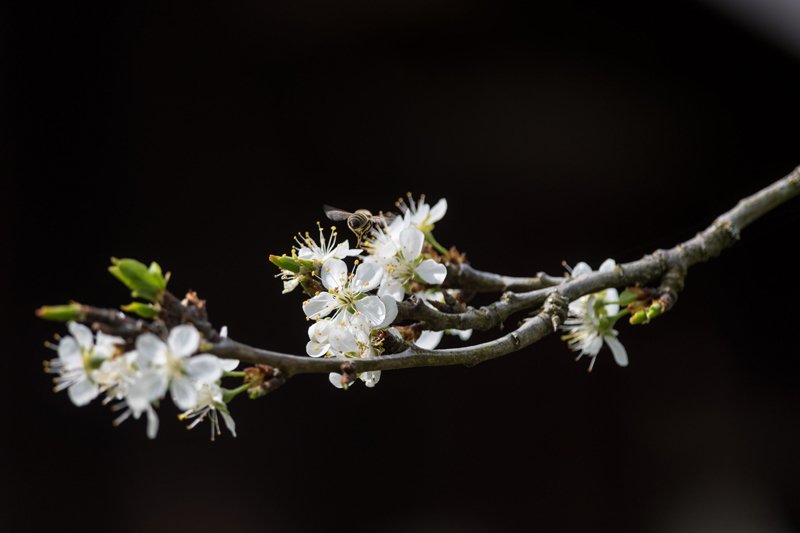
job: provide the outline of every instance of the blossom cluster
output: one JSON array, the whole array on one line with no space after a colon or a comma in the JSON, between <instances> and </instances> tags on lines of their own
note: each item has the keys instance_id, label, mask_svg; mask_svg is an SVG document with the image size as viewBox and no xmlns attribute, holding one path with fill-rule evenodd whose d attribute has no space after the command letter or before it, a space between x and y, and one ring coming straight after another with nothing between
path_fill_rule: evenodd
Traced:
<instances>
[{"instance_id":1,"label":"blossom cluster","mask_svg":"<svg viewBox=\"0 0 800 533\"><path fill-rule=\"evenodd\" d=\"M590 358L589 371L593 369L597 357L604 344L609 347L617 364L623 367L628 365L627 351L618 339L618 331L614 329L615 322L628 312L624 308L621 312L620 295L616 289L610 288L603 291L583 296L569 303L569 316L562 327L567 332L562 338L571 350L578 352L577 360L586 355ZM580 262L571 271L571 277L575 279L593 272L591 267L586 262ZM616 262L609 258L600 265L599 272L610 272L616 268Z\"/></svg>"},{"instance_id":2,"label":"blossom cluster","mask_svg":"<svg viewBox=\"0 0 800 533\"><path fill-rule=\"evenodd\" d=\"M431 207L422 196L417 202L409 195L408 200L398 204L402 214L373 216L369 228L360 240L361 248L351 248L347 240L339 242L336 226L331 227L328 237L320 225L318 241L307 233L298 237L290 256L271 256L271 260L280 268L285 293L291 292L299 286L311 297L302 304L305 317L314 323L309 327L306 352L310 357L361 358L379 356L384 352L383 342L387 335L397 335L396 330L390 331L398 313L398 304L413 295L426 301L444 300L444 290L441 286L447 275L447 269L433 250L441 247L432 235L433 227L446 215L447 203L444 198ZM442 332L424 331L414 341L419 347L434 349L441 340ZM381 378L381 371L361 372L357 377L369 387L375 386ZM334 372L329 375L330 383L339 388L347 388L351 377ZM463 339L469 337L471 331L452 331Z\"/></svg>"},{"instance_id":3,"label":"blossom cluster","mask_svg":"<svg viewBox=\"0 0 800 533\"><path fill-rule=\"evenodd\" d=\"M197 354L202 337L193 325L179 325L171 329L165 341L151 333L144 333L136 337L133 348L127 351L125 339L100 332L94 333L86 326L71 320L67 325L70 334L62 337L56 347L57 357L46 363L48 371L55 374L56 391L66 390L71 401L77 406L83 406L102 395L104 404L113 403L112 409L120 413L114 421L115 426L130 417L137 419L144 413L147 419L147 435L153 439L157 434L159 423L156 407L168 395L181 412L179 419L191 419L190 428L206 418L210 420L212 441L220 432L219 415L231 433L235 436L235 424L229 413L220 380L225 372L232 372L238 365L239 361L222 359L210 354Z\"/></svg>"}]
</instances>

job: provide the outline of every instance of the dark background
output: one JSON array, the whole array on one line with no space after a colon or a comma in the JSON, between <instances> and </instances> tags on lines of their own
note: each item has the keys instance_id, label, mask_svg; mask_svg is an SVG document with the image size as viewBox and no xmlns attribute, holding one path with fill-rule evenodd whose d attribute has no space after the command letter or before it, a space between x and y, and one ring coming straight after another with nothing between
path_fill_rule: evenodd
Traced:
<instances>
[{"instance_id":1,"label":"dark background","mask_svg":"<svg viewBox=\"0 0 800 533\"><path fill-rule=\"evenodd\" d=\"M53 355L41 345L59 326L34 320L34 307L75 299L108 307L127 302L127 292L104 271L111 255L156 260L173 273L173 290L197 289L208 301L212 319L242 342L302 353L306 326L297 295L282 296L267 254L288 251L294 231L312 229L322 203L385 210L406 190L449 199L450 211L436 229L439 240L466 250L476 267L508 273L561 272L560 261L630 260L690 237L742 197L784 175L799 163L800 75L797 55L710 7L692 2L498 3L403 0L388 2L229 2L210 7L191 2L67 2L6 7L0 22L2 45L2 140L3 324L0 522L15 532L45 526L111 531L582 531L800 531L798 292L795 283L800 207L792 202L747 229L741 242L714 262L692 269L676 311L643 328L620 327L632 364L621 370L603 350L592 375L553 337L514 355L471 369L443 368L386 373L376 389L333 390L325 376L299 377L268 398L231 404L240 435L208 444L207 426L187 433L167 401L157 441L148 441L142 420L111 428L112 413L98 404L76 409L64 394L54 395L40 362Z\"/></svg>"}]
</instances>

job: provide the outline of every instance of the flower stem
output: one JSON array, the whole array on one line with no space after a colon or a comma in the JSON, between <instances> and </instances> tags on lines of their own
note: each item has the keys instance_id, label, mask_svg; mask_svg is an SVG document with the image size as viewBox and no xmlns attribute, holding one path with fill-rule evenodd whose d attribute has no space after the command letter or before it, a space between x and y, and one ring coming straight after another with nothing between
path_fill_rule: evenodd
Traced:
<instances>
[{"instance_id":1,"label":"flower stem","mask_svg":"<svg viewBox=\"0 0 800 533\"><path fill-rule=\"evenodd\" d=\"M234 389L223 389L223 402L227 404L228 403L241 393L246 391L250 388L250 384L246 383Z\"/></svg>"},{"instance_id":2,"label":"flower stem","mask_svg":"<svg viewBox=\"0 0 800 533\"><path fill-rule=\"evenodd\" d=\"M443 254L447 254L448 250L437 241L431 232L426 232L424 233L426 241L434 247L439 253Z\"/></svg>"},{"instance_id":3,"label":"flower stem","mask_svg":"<svg viewBox=\"0 0 800 533\"><path fill-rule=\"evenodd\" d=\"M223 372L223 377L243 378L247 374L243 371L225 371L227 372Z\"/></svg>"}]
</instances>

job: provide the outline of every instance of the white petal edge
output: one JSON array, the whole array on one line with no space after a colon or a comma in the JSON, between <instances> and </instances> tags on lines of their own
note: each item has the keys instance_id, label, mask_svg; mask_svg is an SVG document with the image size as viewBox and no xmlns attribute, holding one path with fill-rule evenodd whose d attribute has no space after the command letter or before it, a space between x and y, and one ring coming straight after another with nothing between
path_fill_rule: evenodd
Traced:
<instances>
[{"instance_id":1,"label":"white petal edge","mask_svg":"<svg viewBox=\"0 0 800 533\"><path fill-rule=\"evenodd\" d=\"M186 362L185 369L189 377L193 380L201 384L211 384L221 378L223 372L220 359L213 355L209 354L202 354L189 358Z\"/></svg>"},{"instance_id":2,"label":"white petal edge","mask_svg":"<svg viewBox=\"0 0 800 533\"><path fill-rule=\"evenodd\" d=\"M399 240L402 249L403 257L407 260L411 261L415 259L420 255L424 241L424 235L420 230L415 227L410 227L403 230L400 234Z\"/></svg>"},{"instance_id":3,"label":"white petal edge","mask_svg":"<svg viewBox=\"0 0 800 533\"><path fill-rule=\"evenodd\" d=\"M435 349L441 341L443 335L443 331L436 331L424 330L415 342L416 345L421 348L431 350Z\"/></svg>"},{"instance_id":4,"label":"white petal edge","mask_svg":"<svg viewBox=\"0 0 800 533\"><path fill-rule=\"evenodd\" d=\"M628 357L627 352L623 345L615 336L608 335L603 338L612 352L615 360L618 365L622 367L628 366Z\"/></svg>"},{"instance_id":5,"label":"white petal edge","mask_svg":"<svg viewBox=\"0 0 800 533\"><path fill-rule=\"evenodd\" d=\"M348 275L347 265L341 259L332 258L325 261L321 268L321 280L325 288L331 291L339 290L345 285Z\"/></svg>"},{"instance_id":6,"label":"white petal edge","mask_svg":"<svg viewBox=\"0 0 800 533\"><path fill-rule=\"evenodd\" d=\"M376 296L367 296L367 297L357 301L355 305L356 310L366 319L370 326L374 327L384 322L386 315L386 308L382 299Z\"/></svg>"},{"instance_id":7,"label":"white petal edge","mask_svg":"<svg viewBox=\"0 0 800 533\"><path fill-rule=\"evenodd\" d=\"M303 306L303 311L308 317L313 319L325 317L335 309L337 304L336 299L331 293L325 292L321 292L305 302Z\"/></svg>"},{"instance_id":8,"label":"white petal edge","mask_svg":"<svg viewBox=\"0 0 800 533\"><path fill-rule=\"evenodd\" d=\"M329 374L329 382L337 388L342 389L343 387L342 383L341 382L342 376L340 373L332 372L330 373Z\"/></svg>"},{"instance_id":9,"label":"white petal edge","mask_svg":"<svg viewBox=\"0 0 800 533\"><path fill-rule=\"evenodd\" d=\"M428 216L428 223L433 224L437 222L443 218L447 211L448 206L446 198L442 198L432 207Z\"/></svg>"},{"instance_id":10,"label":"white petal edge","mask_svg":"<svg viewBox=\"0 0 800 533\"><path fill-rule=\"evenodd\" d=\"M430 259L425 259L416 269L416 274L426 282L427 284L438 285L444 282L447 274L447 268L442 264Z\"/></svg>"},{"instance_id":11,"label":"white petal edge","mask_svg":"<svg viewBox=\"0 0 800 533\"><path fill-rule=\"evenodd\" d=\"M200 343L200 334L194 326L185 324L177 326L171 330L167 340L167 344L172 354L178 357L188 357L197 351Z\"/></svg>"},{"instance_id":12,"label":"white petal edge","mask_svg":"<svg viewBox=\"0 0 800 533\"><path fill-rule=\"evenodd\" d=\"M384 274L381 266L374 262L366 262L359 265L352 280L351 285L354 292L365 293L375 289L380 284Z\"/></svg>"},{"instance_id":13,"label":"white petal edge","mask_svg":"<svg viewBox=\"0 0 800 533\"><path fill-rule=\"evenodd\" d=\"M67 325L69 332L76 340L83 350L88 350L92 348L94 344L94 338L91 330L86 326L70 320Z\"/></svg>"},{"instance_id":14,"label":"white petal edge","mask_svg":"<svg viewBox=\"0 0 800 533\"><path fill-rule=\"evenodd\" d=\"M188 410L195 406L197 401L197 390L191 380L185 377L180 377L172 380L170 387L170 394L175 405L182 410Z\"/></svg>"}]
</instances>

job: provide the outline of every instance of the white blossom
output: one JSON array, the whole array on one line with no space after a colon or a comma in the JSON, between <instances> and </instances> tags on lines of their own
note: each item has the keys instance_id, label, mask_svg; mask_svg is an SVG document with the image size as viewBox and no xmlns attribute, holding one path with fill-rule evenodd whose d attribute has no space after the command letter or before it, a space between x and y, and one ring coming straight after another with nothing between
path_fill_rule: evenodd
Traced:
<instances>
[{"instance_id":1,"label":"white blossom","mask_svg":"<svg viewBox=\"0 0 800 533\"><path fill-rule=\"evenodd\" d=\"M623 367L628 366L628 358L626 350L617 337L619 332L612 328L620 309L618 302L619 298L618 292L614 287L600 292L584 296L575 300L569 304L569 317L561 328L569 332L561 338L567 342L570 349L579 352L578 359L585 355L591 358L589 370L593 368L597 356L604 343L609 347L617 364ZM592 272L591 268L585 263L578 263L571 273L572 278L576 278ZM613 259L608 259L601 265L599 272L610 272L617 266Z\"/></svg>"},{"instance_id":2,"label":"white blossom","mask_svg":"<svg viewBox=\"0 0 800 533\"><path fill-rule=\"evenodd\" d=\"M314 261L322 263L332 258L341 259L358 256L362 253L362 249L350 249L348 239L337 244L337 231L335 226L331 226L331 232L330 237L326 239L321 225L318 225L319 233L319 243L307 232L302 236L294 238L299 246L297 250L297 257L304 260Z\"/></svg>"},{"instance_id":3,"label":"white blossom","mask_svg":"<svg viewBox=\"0 0 800 533\"><path fill-rule=\"evenodd\" d=\"M56 384L55 391L67 389L70 400L77 406L82 406L87 404L97 397L101 390L96 377L97 370L102 366L103 362L111 358L115 353L118 346L125 344L123 339L98 332L95 337L89 328L76 322L69 322L67 326L71 335L64 336L60 341L57 350L58 358L50 361L49 366L49 371L60 374L55 379Z\"/></svg>"},{"instance_id":4,"label":"white blossom","mask_svg":"<svg viewBox=\"0 0 800 533\"><path fill-rule=\"evenodd\" d=\"M180 414L178 418L181 420L194 419L188 426L190 430L208 417L210 423L211 441L221 434L219 420L221 414L225 425L232 435L236 438L236 430L235 423L228 410L227 406L223 400L223 392L220 386L215 383L200 383L197 392L197 398L195 406Z\"/></svg>"},{"instance_id":5,"label":"white blossom","mask_svg":"<svg viewBox=\"0 0 800 533\"><path fill-rule=\"evenodd\" d=\"M323 286L328 290L319 293L309 300L305 301L303 307L306 316L312 319L319 319L330 315L335 320L345 313L361 316L370 327L384 327L393 321L397 313L396 303L389 298L381 298L367 293L377 288L383 275L382 269L376 263L363 263L358 266L354 274L350 277L345 263L339 259L331 258L322 265L320 276Z\"/></svg>"},{"instance_id":6,"label":"white blossom","mask_svg":"<svg viewBox=\"0 0 800 533\"><path fill-rule=\"evenodd\" d=\"M375 357L379 355L373 346L371 337L372 329L360 316L350 316L344 324L333 323L327 328L330 345L330 351L336 354L362 358ZM367 387L374 387L379 381L381 377L381 371L369 371L358 374L358 379L364 382ZM344 388L342 381L343 376L335 371L329 374L329 381L338 388Z\"/></svg>"},{"instance_id":7,"label":"white blossom","mask_svg":"<svg viewBox=\"0 0 800 533\"><path fill-rule=\"evenodd\" d=\"M415 227L406 227L399 233L398 242L399 246L395 255L390 258L382 258L381 262L386 271L378 291L379 296L390 296L399 302L403 300L407 286L411 281L418 279L430 285L439 285L444 281L447 274L447 268L442 264L430 259L423 259L421 255L425 238L423 233Z\"/></svg>"},{"instance_id":8,"label":"white blossom","mask_svg":"<svg viewBox=\"0 0 800 533\"><path fill-rule=\"evenodd\" d=\"M194 406L197 401L197 392L196 383L213 383L221 377L224 367L220 359L210 354L203 354L191 357L197 350L200 342L199 332L193 325L180 325L171 330L166 343L153 334L147 333L141 335L136 339L137 365L141 370L141 375L129 389L126 398L132 409L141 411L144 406L164 396L168 389L174 403L181 409L185 410Z\"/></svg>"},{"instance_id":9,"label":"white blossom","mask_svg":"<svg viewBox=\"0 0 800 533\"><path fill-rule=\"evenodd\" d=\"M401 199L397 205L411 224L423 232L427 233L433 230L436 222L442 219L446 213L447 209L447 201L443 198L432 207L425 202L425 195L421 195L418 201L415 201L409 193L407 200Z\"/></svg>"}]
</instances>

